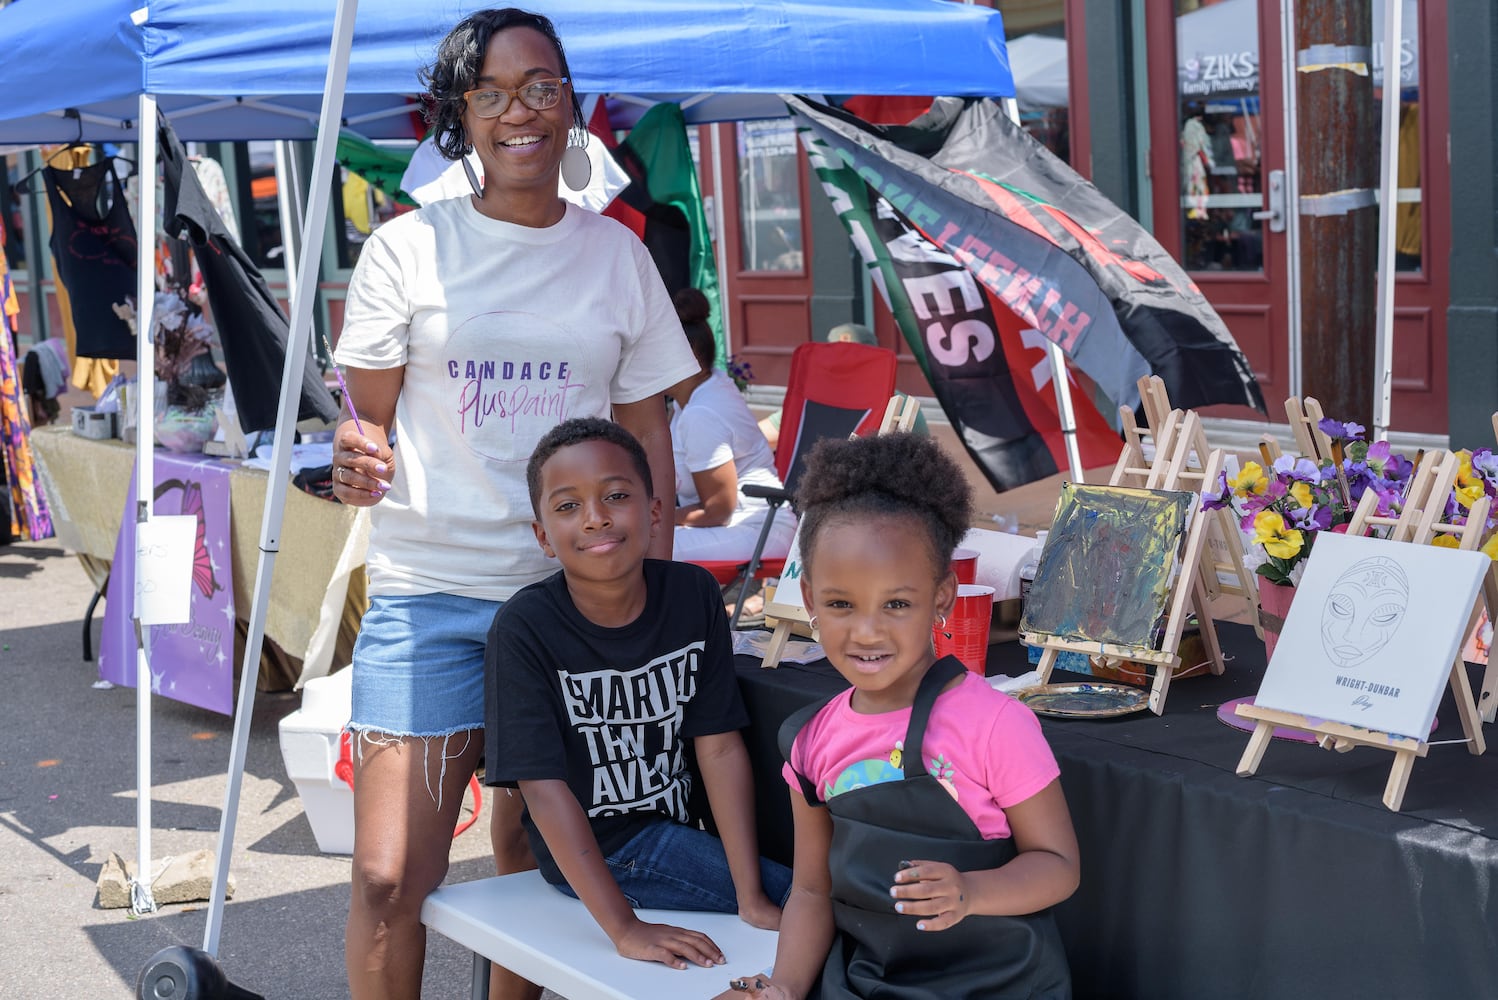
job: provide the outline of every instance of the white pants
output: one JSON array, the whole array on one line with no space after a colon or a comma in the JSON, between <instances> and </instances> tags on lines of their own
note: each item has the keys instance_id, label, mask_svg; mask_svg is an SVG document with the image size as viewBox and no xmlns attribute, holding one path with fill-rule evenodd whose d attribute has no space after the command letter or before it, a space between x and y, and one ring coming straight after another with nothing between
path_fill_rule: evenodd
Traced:
<instances>
[{"instance_id":1,"label":"white pants","mask_svg":"<svg viewBox=\"0 0 1498 1000\"><path fill-rule=\"evenodd\" d=\"M675 526L673 558L679 561L713 561L726 560L748 562L769 511L757 512L738 523L715 527ZM795 515L783 506L775 515L761 558L784 558L788 552L796 531L797 523Z\"/></svg>"}]
</instances>

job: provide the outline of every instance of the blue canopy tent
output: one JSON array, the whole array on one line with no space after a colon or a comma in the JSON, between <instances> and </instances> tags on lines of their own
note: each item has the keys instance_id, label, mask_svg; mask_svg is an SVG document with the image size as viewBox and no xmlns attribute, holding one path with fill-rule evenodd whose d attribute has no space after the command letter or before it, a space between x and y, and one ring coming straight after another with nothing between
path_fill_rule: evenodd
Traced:
<instances>
[{"instance_id":1,"label":"blue canopy tent","mask_svg":"<svg viewBox=\"0 0 1498 1000\"><path fill-rule=\"evenodd\" d=\"M623 127L656 100L680 103L689 124L785 115L778 93L1011 95L1012 89L1000 17L990 9L939 0L862 0L856 5L818 0L648 0L623 6L609 0L538 0L522 5L552 17L566 46L579 92L610 94ZM0 36L6 48L0 79L8 103L0 112L0 144L74 141L80 134L85 141L133 142L138 138L139 94L152 94L183 140L315 139L328 62L335 4L285 0L69 0L64 10L42 0L22 0L0 10ZM451 0L362 0L355 30L341 120L367 138L414 138L418 68L430 59L437 41L465 12L495 5ZM86 71L60 73L57 59L62 52L86 53ZM65 117L63 108L78 108L82 122ZM138 9L146 12L138 25L131 16Z\"/></svg>"},{"instance_id":2,"label":"blue canopy tent","mask_svg":"<svg viewBox=\"0 0 1498 1000\"><path fill-rule=\"evenodd\" d=\"M409 138L417 135L417 69L429 60L440 37L467 12L494 4L449 0L336 0L161 0L70 0L64 9L40 0L20 0L0 10L0 37L7 54L0 66L0 144L82 141L138 142L140 172L154 174L158 108L185 141L318 140L299 246L321 248L332 178L333 144L342 126L372 138ZM855 6L832 0L642 0L623 9L611 0L534 0L523 5L552 17L565 43L578 91L608 95L622 127L658 100L680 103L689 123L781 116L783 93L837 93L1013 96L1001 19L996 11L942 0L862 0ZM261 536L261 554L246 648L204 951L215 954L270 586L288 477L291 435L277 433ZM278 429L292 425L308 346L318 261L314 251L297 262ZM149 683L139 685L137 751L140 873L149 872ZM139 329L150 329L154 239L139 239ZM141 381L139 427L153 426L150 343L142 337L138 358ZM137 448L137 480L152 482L151 447L146 439ZM86 71L60 73L57 59L60 52L86 53ZM155 185L141 185L140 219L155 217ZM133 885L136 909L155 908L146 885ZM144 491L138 521L151 519L150 491ZM141 650L138 669L148 672L147 653Z\"/></svg>"}]
</instances>

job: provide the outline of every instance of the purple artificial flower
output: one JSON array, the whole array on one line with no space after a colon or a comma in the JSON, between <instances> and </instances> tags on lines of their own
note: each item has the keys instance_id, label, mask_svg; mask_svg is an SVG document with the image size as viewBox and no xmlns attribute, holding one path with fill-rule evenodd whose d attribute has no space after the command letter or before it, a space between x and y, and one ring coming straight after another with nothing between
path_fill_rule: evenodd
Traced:
<instances>
[{"instance_id":1,"label":"purple artificial flower","mask_svg":"<svg viewBox=\"0 0 1498 1000\"><path fill-rule=\"evenodd\" d=\"M1330 529L1332 521L1332 511L1327 507L1320 505L1314 505L1308 508L1291 510L1287 519L1293 527L1305 531L1317 531Z\"/></svg>"},{"instance_id":2,"label":"purple artificial flower","mask_svg":"<svg viewBox=\"0 0 1498 1000\"><path fill-rule=\"evenodd\" d=\"M1342 441L1361 440L1365 430L1363 426L1354 422L1348 422L1344 423L1330 418L1324 418L1317 424L1320 430L1335 441Z\"/></svg>"},{"instance_id":3,"label":"purple artificial flower","mask_svg":"<svg viewBox=\"0 0 1498 1000\"><path fill-rule=\"evenodd\" d=\"M1317 483L1321 477L1321 469L1312 460L1286 455L1282 455L1273 462L1273 470L1278 477L1288 477L1293 480L1310 483Z\"/></svg>"},{"instance_id":4,"label":"purple artificial flower","mask_svg":"<svg viewBox=\"0 0 1498 1000\"><path fill-rule=\"evenodd\" d=\"M1471 466L1473 473L1484 481L1485 487L1489 493L1493 493L1493 488L1498 485L1498 456L1489 449L1481 449L1472 453L1471 460Z\"/></svg>"},{"instance_id":5,"label":"purple artificial flower","mask_svg":"<svg viewBox=\"0 0 1498 1000\"><path fill-rule=\"evenodd\" d=\"M1202 510L1211 510L1230 509L1233 496L1233 490L1228 484L1226 471L1220 473L1217 492L1213 493L1203 492Z\"/></svg>"}]
</instances>

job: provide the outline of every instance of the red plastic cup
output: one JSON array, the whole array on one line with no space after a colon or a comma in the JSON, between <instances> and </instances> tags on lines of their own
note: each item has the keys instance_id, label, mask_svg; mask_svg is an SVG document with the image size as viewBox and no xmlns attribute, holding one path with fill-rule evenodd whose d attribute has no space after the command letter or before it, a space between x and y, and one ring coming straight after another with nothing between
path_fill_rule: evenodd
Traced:
<instances>
[{"instance_id":1,"label":"red plastic cup","mask_svg":"<svg viewBox=\"0 0 1498 1000\"><path fill-rule=\"evenodd\" d=\"M953 610L942 628L939 623L932 628L936 656L954 655L970 670L980 675L985 674L991 620L993 608L994 587L961 583Z\"/></svg>"},{"instance_id":2,"label":"red plastic cup","mask_svg":"<svg viewBox=\"0 0 1498 1000\"><path fill-rule=\"evenodd\" d=\"M959 584L975 584L977 563L980 553L976 550L968 548L956 548L952 556L951 569L955 573Z\"/></svg>"}]
</instances>

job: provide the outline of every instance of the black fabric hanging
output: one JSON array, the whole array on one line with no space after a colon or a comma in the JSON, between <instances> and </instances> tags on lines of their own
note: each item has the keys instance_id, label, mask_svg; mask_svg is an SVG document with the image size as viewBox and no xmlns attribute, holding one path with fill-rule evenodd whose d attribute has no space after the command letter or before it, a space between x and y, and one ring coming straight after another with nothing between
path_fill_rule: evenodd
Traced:
<instances>
[{"instance_id":1,"label":"black fabric hanging","mask_svg":"<svg viewBox=\"0 0 1498 1000\"><path fill-rule=\"evenodd\" d=\"M158 117L159 149L164 188L163 213L166 235L187 240L192 245L204 282L220 340L240 426L246 433L275 428L289 327L288 320L257 267L229 233L217 211L205 193L173 129L164 117ZM309 343L302 381L297 420L316 418L332 421L339 410L313 362Z\"/></svg>"},{"instance_id":2,"label":"black fabric hanging","mask_svg":"<svg viewBox=\"0 0 1498 1000\"><path fill-rule=\"evenodd\" d=\"M136 358L136 341L129 324L116 313L113 306L134 301L137 291L137 234L125 202L123 189L109 159L76 169L43 168L42 172L52 216L51 247L59 278L68 291L76 339L76 357L118 359Z\"/></svg>"}]
</instances>

